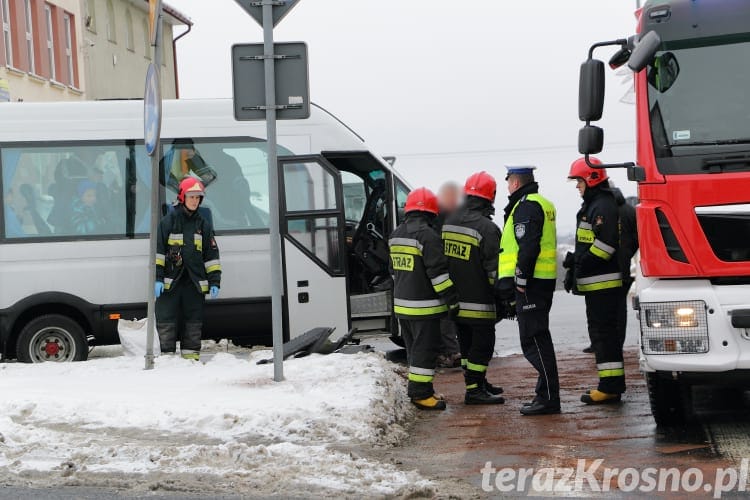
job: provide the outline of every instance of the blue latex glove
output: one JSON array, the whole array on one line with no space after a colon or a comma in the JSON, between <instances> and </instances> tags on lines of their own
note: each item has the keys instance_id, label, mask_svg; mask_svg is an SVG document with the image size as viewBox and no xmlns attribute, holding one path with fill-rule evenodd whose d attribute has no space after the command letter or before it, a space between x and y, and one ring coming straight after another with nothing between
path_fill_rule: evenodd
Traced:
<instances>
[{"instance_id":1,"label":"blue latex glove","mask_svg":"<svg viewBox=\"0 0 750 500\"><path fill-rule=\"evenodd\" d=\"M215 286L211 286L210 289L210 296L212 299L216 299L219 295L219 287Z\"/></svg>"},{"instance_id":2,"label":"blue latex glove","mask_svg":"<svg viewBox=\"0 0 750 500\"><path fill-rule=\"evenodd\" d=\"M154 283L156 284L154 289L155 293L155 298L159 298L163 292L164 290L164 284L165 283L158 281Z\"/></svg>"}]
</instances>

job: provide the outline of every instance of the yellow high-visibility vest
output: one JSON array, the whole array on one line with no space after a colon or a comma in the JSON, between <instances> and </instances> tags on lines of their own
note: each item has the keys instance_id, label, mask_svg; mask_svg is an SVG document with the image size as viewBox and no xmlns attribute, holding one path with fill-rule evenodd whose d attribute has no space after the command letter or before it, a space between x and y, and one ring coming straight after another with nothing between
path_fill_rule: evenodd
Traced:
<instances>
[{"instance_id":1,"label":"yellow high-visibility vest","mask_svg":"<svg viewBox=\"0 0 750 500\"><path fill-rule=\"evenodd\" d=\"M526 200L538 203L544 212L544 220L540 245L541 250L535 265L533 277L539 279L557 279L557 250L556 227L556 209L552 203L537 193L533 193L522 198L513 208L504 228L501 240L501 252L499 258L499 278L515 277L518 257L519 247L516 237L514 217L515 210L520 202Z\"/></svg>"}]
</instances>

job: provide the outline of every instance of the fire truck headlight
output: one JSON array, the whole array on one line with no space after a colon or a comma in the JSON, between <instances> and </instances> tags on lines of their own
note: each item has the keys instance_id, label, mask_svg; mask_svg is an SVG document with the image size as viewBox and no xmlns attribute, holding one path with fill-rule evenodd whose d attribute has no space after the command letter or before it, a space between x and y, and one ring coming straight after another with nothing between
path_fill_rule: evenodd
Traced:
<instances>
[{"instance_id":1,"label":"fire truck headlight","mask_svg":"<svg viewBox=\"0 0 750 500\"><path fill-rule=\"evenodd\" d=\"M686 301L682 302L641 303L641 312L640 319L641 323L642 345L645 354L670 354L703 353L708 352L709 344L706 305L703 301Z\"/></svg>"}]
</instances>

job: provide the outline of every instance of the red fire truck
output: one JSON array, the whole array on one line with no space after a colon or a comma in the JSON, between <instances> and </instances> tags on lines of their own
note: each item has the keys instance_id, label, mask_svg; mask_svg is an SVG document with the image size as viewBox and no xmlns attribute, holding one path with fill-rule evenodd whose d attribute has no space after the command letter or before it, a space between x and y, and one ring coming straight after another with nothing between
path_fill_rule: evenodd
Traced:
<instances>
[{"instance_id":1,"label":"red fire truck","mask_svg":"<svg viewBox=\"0 0 750 500\"><path fill-rule=\"evenodd\" d=\"M637 212L641 256L634 305L640 317L640 367L647 380L652 413L658 425L679 424L694 416L692 401L693 386L716 385L746 388L750 383L750 90L750 2L743 0L649 0L638 12L637 36L594 44L580 70L579 118L586 123L579 133L579 151L587 156L603 151L603 129L591 124L602 118L605 64L592 56L601 46L619 48L608 63L613 69L626 64L635 72L637 119L637 162L604 166L628 168L629 179L638 183L640 203Z\"/></svg>"}]
</instances>

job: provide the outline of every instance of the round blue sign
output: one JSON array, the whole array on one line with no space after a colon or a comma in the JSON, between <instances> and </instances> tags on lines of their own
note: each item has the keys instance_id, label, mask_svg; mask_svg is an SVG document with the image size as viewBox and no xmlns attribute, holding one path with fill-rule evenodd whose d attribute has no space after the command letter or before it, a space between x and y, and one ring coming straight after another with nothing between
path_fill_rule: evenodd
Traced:
<instances>
[{"instance_id":1,"label":"round blue sign","mask_svg":"<svg viewBox=\"0 0 750 500\"><path fill-rule=\"evenodd\" d=\"M156 151L159 142L161 129L161 90L158 67L151 62L147 72L144 99L144 137L146 152L151 157Z\"/></svg>"}]
</instances>

